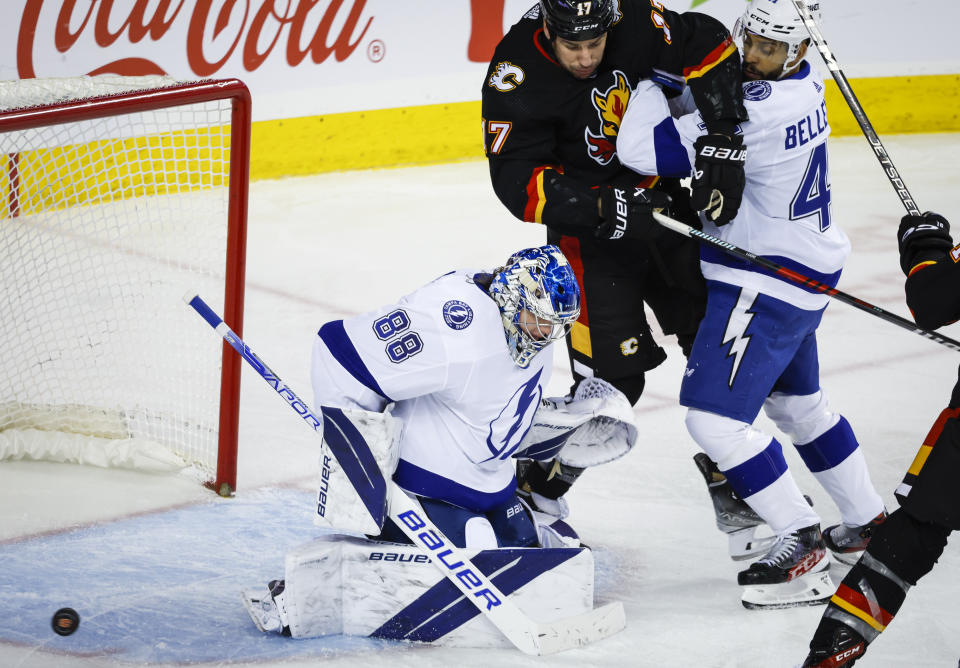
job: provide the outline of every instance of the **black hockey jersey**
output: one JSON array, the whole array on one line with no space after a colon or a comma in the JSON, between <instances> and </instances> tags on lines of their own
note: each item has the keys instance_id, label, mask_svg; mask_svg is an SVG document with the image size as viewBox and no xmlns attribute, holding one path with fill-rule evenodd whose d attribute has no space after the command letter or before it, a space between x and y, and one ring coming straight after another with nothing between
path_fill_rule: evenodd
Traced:
<instances>
[{"instance_id":1,"label":"black hockey jersey","mask_svg":"<svg viewBox=\"0 0 960 668\"><path fill-rule=\"evenodd\" d=\"M595 75L583 81L567 73L555 60L537 5L510 29L495 49L482 90L483 138L494 190L506 207L520 220L543 223L559 231L577 234L597 226L597 196L589 188L621 178L641 179L621 166L616 156L616 136L632 90L641 78L652 78L668 89L679 91L687 84L710 129L727 129L747 118L742 102L740 56L722 23L702 13L674 13L655 0L619 0L618 16L608 34L603 59Z\"/></svg>"}]
</instances>

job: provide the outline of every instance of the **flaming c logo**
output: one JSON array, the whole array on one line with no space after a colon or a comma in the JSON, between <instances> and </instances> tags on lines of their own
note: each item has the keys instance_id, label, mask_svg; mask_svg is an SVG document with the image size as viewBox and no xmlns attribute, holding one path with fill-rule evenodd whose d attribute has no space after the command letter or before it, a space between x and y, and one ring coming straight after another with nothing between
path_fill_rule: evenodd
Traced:
<instances>
[{"instance_id":1,"label":"flaming c logo","mask_svg":"<svg viewBox=\"0 0 960 668\"><path fill-rule=\"evenodd\" d=\"M597 89L593 89L593 106L597 110L601 125L600 133L594 134L588 125L585 129L585 139L590 157L600 164L605 165L609 164L615 156L615 147L616 139L631 93L630 87L626 75L618 70L614 70L615 83L602 93Z\"/></svg>"}]
</instances>

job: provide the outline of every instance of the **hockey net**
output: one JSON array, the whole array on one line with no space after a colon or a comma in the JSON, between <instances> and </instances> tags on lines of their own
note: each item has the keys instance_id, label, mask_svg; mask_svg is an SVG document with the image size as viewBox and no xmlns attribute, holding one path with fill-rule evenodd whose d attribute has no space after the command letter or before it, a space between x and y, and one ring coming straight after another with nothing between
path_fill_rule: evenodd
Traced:
<instances>
[{"instance_id":1,"label":"hockey net","mask_svg":"<svg viewBox=\"0 0 960 668\"><path fill-rule=\"evenodd\" d=\"M180 297L189 290L200 292L234 330L241 333L250 128L249 93L239 80L180 82L164 77L106 76L0 82L0 355L0 459L38 459L152 470L188 469L223 495L235 489L240 358L197 322Z\"/></svg>"}]
</instances>

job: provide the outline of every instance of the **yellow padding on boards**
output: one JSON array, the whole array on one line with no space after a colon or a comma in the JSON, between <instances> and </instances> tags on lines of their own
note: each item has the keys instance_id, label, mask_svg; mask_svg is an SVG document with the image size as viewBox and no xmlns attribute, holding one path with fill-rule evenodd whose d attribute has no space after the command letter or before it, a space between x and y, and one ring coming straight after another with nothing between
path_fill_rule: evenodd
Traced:
<instances>
[{"instance_id":1,"label":"yellow padding on boards","mask_svg":"<svg viewBox=\"0 0 960 668\"><path fill-rule=\"evenodd\" d=\"M127 198L181 192L224 185L230 142L229 128L214 126L160 135L123 139L101 140L59 147L34 149L0 157L0 219L12 216L10 191L15 173L18 186L16 196L19 215L35 214L51 210L110 201L122 196Z\"/></svg>"},{"instance_id":2,"label":"yellow padding on boards","mask_svg":"<svg viewBox=\"0 0 960 668\"><path fill-rule=\"evenodd\" d=\"M480 102L467 102L336 114L253 123L251 150L251 178L258 179L336 171L442 163L483 158L483 152Z\"/></svg>"},{"instance_id":3,"label":"yellow padding on boards","mask_svg":"<svg viewBox=\"0 0 960 668\"><path fill-rule=\"evenodd\" d=\"M881 138L883 134L951 132L960 131L960 74L904 77L866 78L849 81L850 85L871 124ZM829 122L834 135L853 135L862 132L835 82L831 79L827 83L826 98Z\"/></svg>"},{"instance_id":4,"label":"yellow padding on boards","mask_svg":"<svg viewBox=\"0 0 960 668\"><path fill-rule=\"evenodd\" d=\"M483 158L480 101L335 114L253 123L251 176L255 179L369 168L432 164ZM849 83L878 134L905 133L960 131L960 74L855 79ZM826 92L829 118L834 135L857 135L860 129L834 81L829 78Z\"/></svg>"}]
</instances>

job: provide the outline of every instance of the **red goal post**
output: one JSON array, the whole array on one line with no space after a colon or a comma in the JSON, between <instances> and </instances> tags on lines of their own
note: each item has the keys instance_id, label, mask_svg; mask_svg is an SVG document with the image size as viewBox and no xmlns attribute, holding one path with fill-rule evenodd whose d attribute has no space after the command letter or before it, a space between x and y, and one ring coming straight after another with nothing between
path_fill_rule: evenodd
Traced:
<instances>
[{"instance_id":1,"label":"red goal post","mask_svg":"<svg viewBox=\"0 0 960 668\"><path fill-rule=\"evenodd\" d=\"M212 289L231 329L242 332L250 143L250 93L237 79L176 82L167 78L110 76L0 83L0 308L13 315L0 323L0 361L8 377L0 383L0 458L52 460L146 469L187 468L220 494L229 495L236 485L240 374L241 361L226 344L206 345L209 333L196 326L179 299L185 290Z\"/></svg>"}]
</instances>

